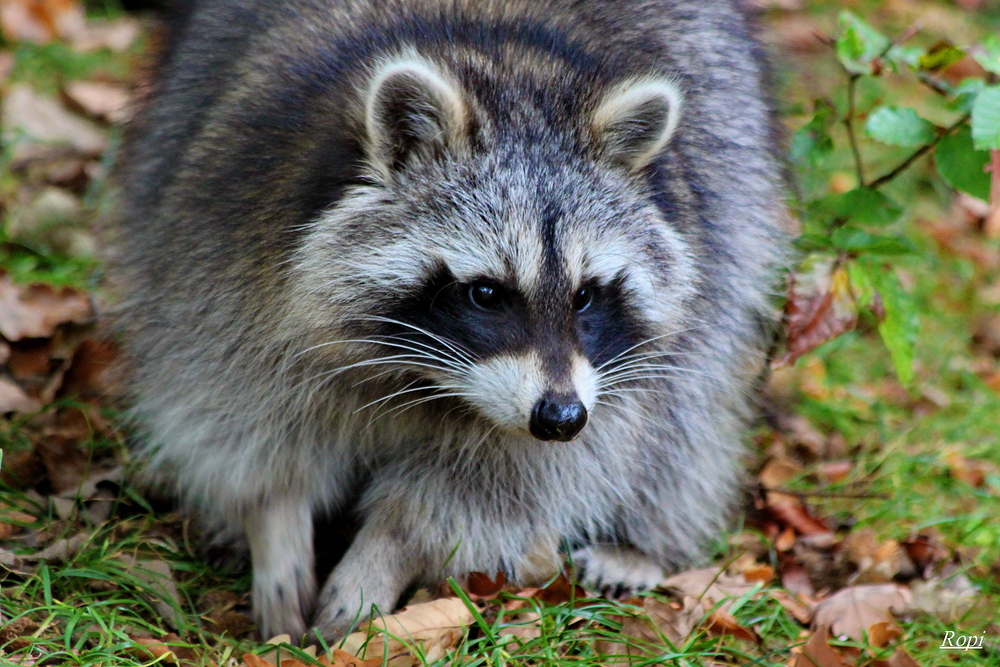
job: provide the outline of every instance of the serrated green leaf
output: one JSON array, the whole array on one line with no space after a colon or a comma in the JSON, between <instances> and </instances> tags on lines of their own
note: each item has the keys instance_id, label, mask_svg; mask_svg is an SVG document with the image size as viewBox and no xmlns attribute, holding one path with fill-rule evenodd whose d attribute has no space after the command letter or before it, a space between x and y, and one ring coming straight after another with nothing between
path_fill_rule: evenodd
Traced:
<instances>
[{"instance_id":1,"label":"serrated green leaf","mask_svg":"<svg viewBox=\"0 0 1000 667\"><path fill-rule=\"evenodd\" d=\"M979 93L973 106L971 123L974 146L978 150L995 150L1000 149L1000 85L994 85L985 88Z\"/></svg>"},{"instance_id":2,"label":"serrated green leaf","mask_svg":"<svg viewBox=\"0 0 1000 667\"><path fill-rule=\"evenodd\" d=\"M790 156L793 161L800 164L807 163L815 166L824 157L833 151L833 143L828 131L833 122L835 114L829 103L820 100L816 101L816 111L812 119L800 128L793 134L790 144Z\"/></svg>"},{"instance_id":3,"label":"serrated green leaf","mask_svg":"<svg viewBox=\"0 0 1000 667\"><path fill-rule=\"evenodd\" d=\"M848 11L843 11L839 16L839 21L843 31L836 41L835 47L838 58L848 71L858 74L868 74L872 72L871 61L886 52L890 45L890 40L856 15Z\"/></svg>"},{"instance_id":4,"label":"serrated green leaf","mask_svg":"<svg viewBox=\"0 0 1000 667\"><path fill-rule=\"evenodd\" d=\"M908 147L919 147L932 142L936 135L935 126L928 121L920 117L913 109L890 106L885 106L877 109L869 115L865 127L866 133L871 137L885 144Z\"/></svg>"},{"instance_id":5,"label":"serrated green leaf","mask_svg":"<svg viewBox=\"0 0 1000 667\"><path fill-rule=\"evenodd\" d=\"M835 230L831 236L831 240L835 248L845 252L886 257L891 257L915 254L918 250L909 240L904 237L896 235L874 235L862 229L848 225Z\"/></svg>"},{"instance_id":6,"label":"serrated green leaf","mask_svg":"<svg viewBox=\"0 0 1000 667\"><path fill-rule=\"evenodd\" d=\"M883 226L890 224L900 217L902 210L897 204L880 192L867 188L858 188L845 193L827 196L813 203L810 207L810 213L828 221L842 220L859 224Z\"/></svg>"},{"instance_id":7,"label":"serrated green leaf","mask_svg":"<svg viewBox=\"0 0 1000 667\"><path fill-rule=\"evenodd\" d=\"M890 48L886 57L894 63L908 66L914 68L918 68L921 58L926 54L926 50L920 47L905 45L896 45Z\"/></svg>"},{"instance_id":8,"label":"serrated green leaf","mask_svg":"<svg viewBox=\"0 0 1000 667\"><path fill-rule=\"evenodd\" d=\"M934 150L934 161L938 171L946 182L952 187L983 200L988 200L990 195L990 175L983 169L989 162L989 152L984 150L975 151L970 128L966 126L940 140Z\"/></svg>"},{"instance_id":9,"label":"serrated green leaf","mask_svg":"<svg viewBox=\"0 0 1000 667\"><path fill-rule=\"evenodd\" d=\"M995 74L1000 74L1000 37L992 33L981 42L977 49L973 50L971 54L976 61L986 70Z\"/></svg>"},{"instance_id":10,"label":"serrated green leaf","mask_svg":"<svg viewBox=\"0 0 1000 667\"><path fill-rule=\"evenodd\" d=\"M878 327L880 335L890 354L900 382L905 385L910 385L914 378L913 362L915 346L919 329L919 315L913 299L904 289L897 276L893 270L873 266L867 273L880 294L885 312L885 317Z\"/></svg>"},{"instance_id":11,"label":"serrated green leaf","mask_svg":"<svg viewBox=\"0 0 1000 667\"><path fill-rule=\"evenodd\" d=\"M846 266L852 289L856 297L856 302L860 308L866 308L873 302L875 294L875 288L869 276L865 266L856 261L851 261Z\"/></svg>"},{"instance_id":12,"label":"serrated green leaf","mask_svg":"<svg viewBox=\"0 0 1000 667\"><path fill-rule=\"evenodd\" d=\"M971 113L975 100L978 95L986 86L985 80L976 78L970 78L964 80L952 89L951 94L954 98L948 102L948 106L953 110L964 113Z\"/></svg>"},{"instance_id":13,"label":"serrated green leaf","mask_svg":"<svg viewBox=\"0 0 1000 667\"><path fill-rule=\"evenodd\" d=\"M928 71L936 71L947 67L961 60L967 54L963 50L947 42L939 42L930 48L926 54L919 59L918 64L919 68Z\"/></svg>"},{"instance_id":14,"label":"serrated green leaf","mask_svg":"<svg viewBox=\"0 0 1000 667\"><path fill-rule=\"evenodd\" d=\"M803 234L793 241L794 244L797 249L803 252L808 253L831 250L834 246L828 237L818 234Z\"/></svg>"}]
</instances>

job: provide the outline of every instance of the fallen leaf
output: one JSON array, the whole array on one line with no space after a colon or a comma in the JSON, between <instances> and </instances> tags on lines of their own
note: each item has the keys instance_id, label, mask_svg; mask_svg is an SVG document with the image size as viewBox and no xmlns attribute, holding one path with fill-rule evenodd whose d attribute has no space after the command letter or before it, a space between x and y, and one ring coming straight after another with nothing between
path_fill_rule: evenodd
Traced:
<instances>
[{"instance_id":1,"label":"fallen leaf","mask_svg":"<svg viewBox=\"0 0 1000 667\"><path fill-rule=\"evenodd\" d=\"M922 611L946 622L952 622L959 619L975 606L980 599L980 593L968 577L960 571L955 571L952 564L943 574L935 576L925 581L913 581L909 587L912 594L911 609Z\"/></svg>"},{"instance_id":2,"label":"fallen leaf","mask_svg":"<svg viewBox=\"0 0 1000 667\"><path fill-rule=\"evenodd\" d=\"M498 629L498 634L502 636L513 637L520 644L540 637L542 631L539 613L532 611L525 611L506 618L504 624Z\"/></svg>"},{"instance_id":3,"label":"fallen leaf","mask_svg":"<svg viewBox=\"0 0 1000 667\"><path fill-rule=\"evenodd\" d=\"M684 596L680 600L667 602L652 596L642 597L642 614L624 617L620 634L629 641L597 640L594 647L597 652L606 656L644 657L658 653L664 645L680 646L694 630L705 616L705 611L700 601L693 596Z\"/></svg>"},{"instance_id":4,"label":"fallen leaf","mask_svg":"<svg viewBox=\"0 0 1000 667\"><path fill-rule=\"evenodd\" d=\"M335 648L332 652L332 664L328 661L324 663L325 656L320 658L320 662L331 667L380 667L384 664L382 658L374 658L367 660L363 660L345 651Z\"/></svg>"},{"instance_id":5,"label":"fallen leaf","mask_svg":"<svg viewBox=\"0 0 1000 667\"><path fill-rule=\"evenodd\" d=\"M93 309L86 293L68 287L56 288L48 285L37 283L26 285L15 284L7 275L0 275L0 332L8 341L17 341L23 338L40 338L53 336L58 325L71 322L81 324L91 321L93 315Z\"/></svg>"},{"instance_id":6,"label":"fallen leaf","mask_svg":"<svg viewBox=\"0 0 1000 667\"><path fill-rule=\"evenodd\" d=\"M183 662L193 662L197 660L197 656L190 646L185 645L181 638L173 633L169 633L158 639L129 635L130 639L141 647L141 651L153 659L176 664Z\"/></svg>"},{"instance_id":7,"label":"fallen leaf","mask_svg":"<svg viewBox=\"0 0 1000 667\"><path fill-rule=\"evenodd\" d=\"M102 81L71 81L66 84L63 90L64 97L72 109L81 112L90 117L112 123L123 123L127 118L128 95L123 87Z\"/></svg>"},{"instance_id":8,"label":"fallen leaf","mask_svg":"<svg viewBox=\"0 0 1000 667\"><path fill-rule=\"evenodd\" d=\"M821 626L814 630L805 644L798 648L798 652L790 663L788 667L851 667L850 663L837 651L829 645L829 629Z\"/></svg>"},{"instance_id":9,"label":"fallen leaf","mask_svg":"<svg viewBox=\"0 0 1000 667\"><path fill-rule=\"evenodd\" d=\"M893 622L892 612L901 613L910 608L912 597L910 591L900 586L891 584L851 586L838 591L818 604L814 616L814 626L819 627L829 627L836 637L848 637L860 641L871 626L880 622Z\"/></svg>"},{"instance_id":10,"label":"fallen leaf","mask_svg":"<svg viewBox=\"0 0 1000 667\"><path fill-rule=\"evenodd\" d=\"M787 353L778 361L778 365L788 364L824 343L856 327L858 319L858 309L850 284L850 280L846 269L831 258L818 258L791 278L786 305L787 335Z\"/></svg>"},{"instance_id":11,"label":"fallen leaf","mask_svg":"<svg viewBox=\"0 0 1000 667\"><path fill-rule=\"evenodd\" d=\"M86 52L105 49L115 52L125 51L135 43L141 33L141 28L139 23L134 17L127 16L109 21L88 21L79 32L73 33L69 37L74 47L78 50Z\"/></svg>"},{"instance_id":12,"label":"fallen leaf","mask_svg":"<svg viewBox=\"0 0 1000 667\"><path fill-rule=\"evenodd\" d=\"M60 563L67 562L73 558L91 538L90 533L80 533L70 538L61 538L44 549L34 554L21 556L22 560L29 561L34 561L39 560L51 563Z\"/></svg>"},{"instance_id":13,"label":"fallen leaf","mask_svg":"<svg viewBox=\"0 0 1000 667\"><path fill-rule=\"evenodd\" d=\"M13 158L16 162L31 153L27 147L31 142L67 145L79 154L97 157L103 153L107 146L107 134L92 123L66 110L57 100L39 95L28 84L16 84L11 86L4 97L2 107L3 140L13 148ZM18 133L23 133L29 141L19 140Z\"/></svg>"},{"instance_id":14,"label":"fallen leaf","mask_svg":"<svg viewBox=\"0 0 1000 667\"><path fill-rule=\"evenodd\" d=\"M463 601L457 598L445 598L404 608L400 613L372 619L364 630L348 635L342 644L342 649L363 659L388 658L388 664L394 667L405 665L422 665L414 650L418 647L428 663L441 659L463 636L467 627L474 621L474 617Z\"/></svg>"},{"instance_id":15,"label":"fallen leaf","mask_svg":"<svg viewBox=\"0 0 1000 667\"><path fill-rule=\"evenodd\" d=\"M180 607L180 599L171 568L166 561L158 559L139 559L127 554L119 554L115 559L125 566L127 572L147 586L149 590L145 592L151 604L160 616L173 623L175 627L180 625L176 610Z\"/></svg>"},{"instance_id":16,"label":"fallen leaf","mask_svg":"<svg viewBox=\"0 0 1000 667\"><path fill-rule=\"evenodd\" d=\"M902 636L902 632L900 628L893 623L886 621L882 621L872 625L868 629L868 638L871 645L878 648L883 648L896 639Z\"/></svg>"},{"instance_id":17,"label":"fallen leaf","mask_svg":"<svg viewBox=\"0 0 1000 667\"><path fill-rule=\"evenodd\" d=\"M77 0L4 0L0 5L0 29L6 39L13 42L22 41L45 43L57 38L65 38L74 33L82 30L85 22L83 4Z\"/></svg>"},{"instance_id":18,"label":"fallen leaf","mask_svg":"<svg viewBox=\"0 0 1000 667\"><path fill-rule=\"evenodd\" d=\"M496 577L492 578L487 574L480 572L471 572L468 576L466 584L466 591L472 600L480 600L494 598L503 590L506 583L506 576L501 572L497 573Z\"/></svg>"},{"instance_id":19,"label":"fallen leaf","mask_svg":"<svg viewBox=\"0 0 1000 667\"><path fill-rule=\"evenodd\" d=\"M755 642L760 642L760 637L753 631L740 625L732 615L720 609L716 609L710 613L706 623L706 628L709 633L717 636L726 635L733 636L744 641Z\"/></svg>"},{"instance_id":20,"label":"fallen leaf","mask_svg":"<svg viewBox=\"0 0 1000 667\"><path fill-rule=\"evenodd\" d=\"M0 377L0 414L16 413L17 414L26 414L36 412L42 408L41 402L28 396L20 386L4 378ZM5 461L5 470L7 466ZM0 314L0 318L4 317Z\"/></svg>"}]
</instances>

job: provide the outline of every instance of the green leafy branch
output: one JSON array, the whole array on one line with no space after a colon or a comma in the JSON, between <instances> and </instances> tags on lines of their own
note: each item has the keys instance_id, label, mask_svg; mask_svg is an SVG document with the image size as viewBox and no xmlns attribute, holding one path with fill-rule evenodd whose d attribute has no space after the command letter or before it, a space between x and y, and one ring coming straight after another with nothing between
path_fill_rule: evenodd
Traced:
<instances>
[{"instance_id":1,"label":"green leafy branch","mask_svg":"<svg viewBox=\"0 0 1000 667\"><path fill-rule=\"evenodd\" d=\"M804 172L814 171L834 152L833 127L843 125L858 184L851 190L816 197L806 202L803 210L804 232L798 244L806 254L793 280L786 309L789 323L788 360L792 360L836 336L854 328L862 311L873 313L900 380L905 384L913 382L913 360L919 325L915 305L895 272L899 258L919 252L904 235L885 231L900 220L904 209L881 190L923 157L932 154L937 174L948 186L998 206L1000 175L989 167L991 161L1000 168L1000 39L993 35L967 50L945 41L926 49L908 44L920 29L914 25L893 41L849 11L840 14L841 33L829 42L847 78L846 97L842 113L831 100L817 100L813 117L792 136L791 159ZM915 108L883 104L868 112L863 126L866 137L885 145L913 149L905 158L881 175L869 180L859 138L858 88L861 82L910 71L958 117L942 127L921 116ZM984 76L970 77L952 86L938 73L969 55L986 71Z\"/></svg>"}]
</instances>

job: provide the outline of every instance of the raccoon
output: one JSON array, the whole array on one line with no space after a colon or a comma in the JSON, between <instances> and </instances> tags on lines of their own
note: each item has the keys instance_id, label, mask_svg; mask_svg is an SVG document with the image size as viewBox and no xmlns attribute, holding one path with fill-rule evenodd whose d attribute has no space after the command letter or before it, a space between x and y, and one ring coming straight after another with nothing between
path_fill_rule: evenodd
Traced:
<instances>
[{"instance_id":1,"label":"raccoon","mask_svg":"<svg viewBox=\"0 0 1000 667\"><path fill-rule=\"evenodd\" d=\"M781 226L784 188L762 54L735 0L200 0L173 24L148 91L127 133L116 176L120 197L112 228L111 274L120 300L120 329L131 367L132 416L141 437L137 454L217 536L245 536L252 556L252 600L262 634L341 636L359 615L391 612L406 587L472 571L499 572L523 581L539 562L558 570L567 549L585 585L609 595L627 595L696 559L723 524L738 484L740 438L776 323L771 295L788 243ZM357 515L361 529L325 582L314 573L314 521L345 510Z\"/></svg>"}]
</instances>

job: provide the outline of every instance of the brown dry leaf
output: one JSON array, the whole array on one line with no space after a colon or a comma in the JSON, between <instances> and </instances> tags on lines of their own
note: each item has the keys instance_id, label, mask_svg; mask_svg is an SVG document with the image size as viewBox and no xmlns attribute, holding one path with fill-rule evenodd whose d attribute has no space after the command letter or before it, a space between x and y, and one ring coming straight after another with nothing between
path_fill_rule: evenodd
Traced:
<instances>
[{"instance_id":1,"label":"brown dry leaf","mask_svg":"<svg viewBox=\"0 0 1000 667\"><path fill-rule=\"evenodd\" d=\"M885 621L873 624L868 630L869 643L873 646L879 648L883 648L896 639L902 636L902 632L900 628L891 622Z\"/></svg>"},{"instance_id":2,"label":"brown dry leaf","mask_svg":"<svg viewBox=\"0 0 1000 667\"><path fill-rule=\"evenodd\" d=\"M952 477L961 481L975 488L981 488L985 483L986 478L993 470L989 463L981 460L969 459L963 456L960 447L954 446L945 449L941 455Z\"/></svg>"},{"instance_id":3,"label":"brown dry leaf","mask_svg":"<svg viewBox=\"0 0 1000 667\"><path fill-rule=\"evenodd\" d=\"M89 21L79 32L69 35L73 45L77 50L86 52L104 49L108 49L115 52L120 52L124 51L133 45L141 33L141 28L139 23L135 18L126 16L112 21Z\"/></svg>"},{"instance_id":4,"label":"brown dry leaf","mask_svg":"<svg viewBox=\"0 0 1000 667\"><path fill-rule=\"evenodd\" d=\"M27 414L39 411L43 407L41 402L28 396L21 387L11 381L0 376L0 414L14 413L21 414ZM5 461L4 468L8 467Z\"/></svg>"},{"instance_id":5,"label":"brown dry leaf","mask_svg":"<svg viewBox=\"0 0 1000 667\"><path fill-rule=\"evenodd\" d=\"M388 663L394 667L422 664L414 649L418 647L429 663L439 659L462 638L467 627L474 621L474 615L459 598L445 598L404 608L401 612L371 620L366 629L349 635L341 645L344 650L365 659L383 658L388 655Z\"/></svg>"},{"instance_id":6,"label":"brown dry leaf","mask_svg":"<svg viewBox=\"0 0 1000 667\"><path fill-rule=\"evenodd\" d=\"M150 589L147 593L147 597L152 605L159 615L173 623L176 628L179 624L176 611L180 606L179 594L173 578L172 570L166 561L158 559L139 559L127 554L120 554L114 559L124 564L129 572L137 579L143 582Z\"/></svg>"},{"instance_id":7,"label":"brown dry leaf","mask_svg":"<svg viewBox=\"0 0 1000 667\"><path fill-rule=\"evenodd\" d=\"M247 667L277 667L271 662L263 659L251 653L247 653L243 655L243 664Z\"/></svg>"},{"instance_id":8,"label":"brown dry leaf","mask_svg":"<svg viewBox=\"0 0 1000 667\"><path fill-rule=\"evenodd\" d=\"M625 617L622 622L621 636L630 638L631 642L623 642L600 640L595 643L594 649L603 655L614 656L645 657L656 652L665 644L665 640L676 647L682 644L704 617L705 611L698 599L687 595L678 601L665 602L655 597L647 596L642 599L642 614ZM645 651L640 647L649 647Z\"/></svg>"},{"instance_id":9,"label":"brown dry leaf","mask_svg":"<svg viewBox=\"0 0 1000 667\"><path fill-rule=\"evenodd\" d=\"M21 524L33 524L37 519L34 515L15 509L11 509L7 507L0 505L0 535L0 540L5 539L15 534L22 532L25 528Z\"/></svg>"},{"instance_id":10,"label":"brown dry leaf","mask_svg":"<svg viewBox=\"0 0 1000 667\"><path fill-rule=\"evenodd\" d=\"M183 645L181 638L174 633L169 633L158 639L132 635L128 637L141 648L137 653L143 653L152 658L164 662L177 664L181 662L194 662L198 657L191 648Z\"/></svg>"},{"instance_id":11,"label":"brown dry leaf","mask_svg":"<svg viewBox=\"0 0 1000 667\"><path fill-rule=\"evenodd\" d=\"M82 324L91 320L93 316L93 309L86 293L67 287L58 288L38 283L27 285L17 285L6 275L0 275L0 332L8 341L18 341L24 338L42 338L52 336L60 324L72 322Z\"/></svg>"},{"instance_id":12,"label":"brown dry leaf","mask_svg":"<svg viewBox=\"0 0 1000 667\"><path fill-rule=\"evenodd\" d=\"M820 258L805 266L790 281L786 306L787 328L787 353L776 364L788 364L824 343L854 328L858 320L858 310L846 269L831 258Z\"/></svg>"},{"instance_id":13,"label":"brown dry leaf","mask_svg":"<svg viewBox=\"0 0 1000 667\"><path fill-rule=\"evenodd\" d=\"M343 650L335 648L332 653L332 664L324 655L319 661L329 667L381 667L383 663L382 658L374 658L367 660L363 660ZM284 661L281 666L284 667Z\"/></svg>"},{"instance_id":14,"label":"brown dry leaf","mask_svg":"<svg viewBox=\"0 0 1000 667\"><path fill-rule=\"evenodd\" d=\"M813 632L806 643L794 650L796 654L790 663L788 667L852 667L850 663L837 651L828 644L829 630L825 627L818 627Z\"/></svg>"},{"instance_id":15,"label":"brown dry leaf","mask_svg":"<svg viewBox=\"0 0 1000 667\"><path fill-rule=\"evenodd\" d=\"M91 537L90 533L81 533L69 538L62 538L54 542L44 549L34 554L21 556L21 560L30 561L42 560L51 563L60 563L69 561L77 554Z\"/></svg>"},{"instance_id":16,"label":"brown dry leaf","mask_svg":"<svg viewBox=\"0 0 1000 667\"><path fill-rule=\"evenodd\" d=\"M892 612L901 613L910 608L912 597L910 591L903 587L891 584L859 585L842 589L819 603L815 611L814 624L818 627L822 626L829 627L836 637L848 637L860 641L871 626L881 622L893 622Z\"/></svg>"},{"instance_id":17,"label":"brown dry leaf","mask_svg":"<svg viewBox=\"0 0 1000 667\"><path fill-rule=\"evenodd\" d=\"M953 563L944 567L944 572L925 581L913 581L910 586L912 597L910 609L922 611L946 622L952 622L959 619L967 613L982 599L979 591L965 574L957 570Z\"/></svg>"},{"instance_id":18,"label":"brown dry leaf","mask_svg":"<svg viewBox=\"0 0 1000 667\"><path fill-rule=\"evenodd\" d=\"M3 139L14 147L13 158L16 163L31 155L30 142L67 145L78 154L96 157L102 154L107 146L107 134L91 122L69 112L57 100L39 95L27 84L15 84L10 87L3 100L2 113ZM30 141L16 140L19 132L24 133Z\"/></svg>"},{"instance_id":19,"label":"brown dry leaf","mask_svg":"<svg viewBox=\"0 0 1000 667\"><path fill-rule=\"evenodd\" d=\"M498 632L498 635L512 637L517 640L518 644L526 642L541 636L540 616L537 612L531 611L526 611L514 615L505 619L505 622Z\"/></svg>"},{"instance_id":20,"label":"brown dry leaf","mask_svg":"<svg viewBox=\"0 0 1000 667\"><path fill-rule=\"evenodd\" d=\"M67 83L63 91L64 97L71 108L93 118L112 123L121 123L127 119L128 94L123 87L102 81L73 81Z\"/></svg>"},{"instance_id":21,"label":"brown dry leaf","mask_svg":"<svg viewBox=\"0 0 1000 667\"><path fill-rule=\"evenodd\" d=\"M788 612L798 621L804 625L809 624L812 620L815 603L810 600L805 600L799 596L784 590L776 589L768 592L770 597L774 599Z\"/></svg>"},{"instance_id":22,"label":"brown dry leaf","mask_svg":"<svg viewBox=\"0 0 1000 667\"><path fill-rule=\"evenodd\" d=\"M775 577L775 569L769 565L760 563L756 563L742 569L741 573L749 583L762 583L766 584L771 582Z\"/></svg>"},{"instance_id":23,"label":"brown dry leaf","mask_svg":"<svg viewBox=\"0 0 1000 667\"><path fill-rule=\"evenodd\" d=\"M487 574L480 572L471 572L468 576L465 589L471 600L482 600L494 598L503 590L506 584L506 576L501 572L497 573L496 577L492 578Z\"/></svg>"},{"instance_id":24,"label":"brown dry leaf","mask_svg":"<svg viewBox=\"0 0 1000 667\"><path fill-rule=\"evenodd\" d=\"M13 42L26 41L37 43L46 43L58 37L65 38L82 30L85 23L83 4L77 0L4 0L0 5L0 29L6 39Z\"/></svg>"},{"instance_id":25,"label":"brown dry leaf","mask_svg":"<svg viewBox=\"0 0 1000 667\"><path fill-rule=\"evenodd\" d=\"M833 531L820 519L811 515L806 507L796 498L783 494L768 493L767 510L782 523L794 529L797 533L807 536L815 536L832 537Z\"/></svg>"},{"instance_id":26,"label":"brown dry leaf","mask_svg":"<svg viewBox=\"0 0 1000 667\"><path fill-rule=\"evenodd\" d=\"M709 633L717 636L726 635L733 636L739 639L751 642L760 642L760 637L752 630L741 626L732 615L720 609L712 611L706 621L706 628Z\"/></svg>"},{"instance_id":27,"label":"brown dry leaf","mask_svg":"<svg viewBox=\"0 0 1000 667\"><path fill-rule=\"evenodd\" d=\"M823 482L829 484L843 481L850 473L853 469L854 465L853 461L845 460L839 460L837 461L829 461L820 463L817 469L819 475Z\"/></svg>"},{"instance_id":28,"label":"brown dry leaf","mask_svg":"<svg viewBox=\"0 0 1000 667\"><path fill-rule=\"evenodd\" d=\"M741 575L730 575L714 567L691 570L674 575L661 582L656 588L663 590L677 590L684 596L694 597L702 602L705 612L720 604L717 608L727 612L732 603L731 598L738 598L752 593L757 587L754 583L750 583Z\"/></svg>"},{"instance_id":29,"label":"brown dry leaf","mask_svg":"<svg viewBox=\"0 0 1000 667\"><path fill-rule=\"evenodd\" d=\"M61 394L71 394L78 397L98 397L119 396L125 392L115 372L115 364L119 354L119 347L115 342L106 340L83 339L74 354L70 365L65 375L61 390Z\"/></svg>"}]
</instances>

